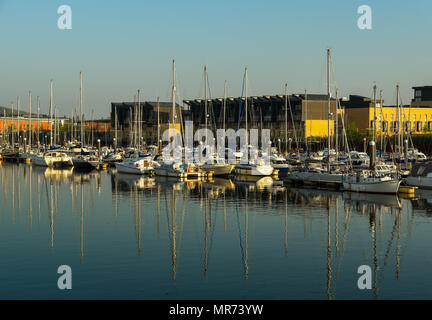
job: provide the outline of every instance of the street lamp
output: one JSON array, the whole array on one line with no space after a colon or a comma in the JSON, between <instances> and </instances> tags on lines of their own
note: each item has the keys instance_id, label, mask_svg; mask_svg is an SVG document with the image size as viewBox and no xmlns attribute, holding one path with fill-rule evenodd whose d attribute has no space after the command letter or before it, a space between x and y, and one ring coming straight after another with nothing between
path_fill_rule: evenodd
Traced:
<instances>
[{"instance_id":1,"label":"street lamp","mask_svg":"<svg viewBox=\"0 0 432 320\"><path fill-rule=\"evenodd\" d=\"M101 140L99 139L97 140L98 144L98 156L100 162L101 156Z\"/></svg>"}]
</instances>

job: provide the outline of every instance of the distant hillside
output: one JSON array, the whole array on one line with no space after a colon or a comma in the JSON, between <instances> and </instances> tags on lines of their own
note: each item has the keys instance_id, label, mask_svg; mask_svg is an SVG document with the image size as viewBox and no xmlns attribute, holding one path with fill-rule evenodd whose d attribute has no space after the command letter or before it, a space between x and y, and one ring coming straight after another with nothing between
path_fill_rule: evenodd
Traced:
<instances>
[{"instance_id":1,"label":"distant hillside","mask_svg":"<svg viewBox=\"0 0 432 320\"><path fill-rule=\"evenodd\" d=\"M0 106L0 117L3 117L6 111L6 116L9 117L11 117L12 116L12 112L11 108ZM26 118L28 117L28 112L23 111L25 110L20 110L19 115ZM16 109L14 108L13 112L13 116L16 116L18 115L18 113ZM40 114L40 117L43 118L48 118L48 116L43 114ZM32 113L31 116L33 117L37 117L37 114Z\"/></svg>"}]
</instances>

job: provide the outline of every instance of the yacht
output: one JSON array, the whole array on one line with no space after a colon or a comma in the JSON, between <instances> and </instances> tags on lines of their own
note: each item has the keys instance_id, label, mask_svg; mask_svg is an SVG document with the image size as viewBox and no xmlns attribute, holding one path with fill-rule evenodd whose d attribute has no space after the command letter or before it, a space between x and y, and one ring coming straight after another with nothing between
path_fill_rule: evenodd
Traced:
<instances>
[{"instance_id":1,"label":"yacht","mask_svg":"<svg viewBox=\"0 0 432 320\"><path fill-rule=\"evenodd\" d=\"M121 162L117 162L116 161L115 166L118 172L122 173L141 174L147 174L151 173L154 169L153 164L151 157L143 157L145 158L140 158L136 159L128 160Z\"/></svg>"},{"instance_id":2,"label":"yacht","mask_svg":"<svg viewBox=\"0 0 432 320\"><path fill-rule=\"evenodd\" d=\"M114 164L117 162L121 162L123 161L123 157L121 153L119 152L110 152L104 157L103 158L103 162L109 164Z\"/></svg>"},{"instance_id":3,"label":"yacht","mask_svg":"<svg viewBox=\"0 0 432 320\"><path fill-rule=\"evenodd\" d=\"M280 155L272 155L270 158L270 162L275 171L277 171L278 175L278 176L282 178L287 176L291 173L292 167L284 157Z\"/></svg>"},{"instance_id":4,"label":"yacht","mask_svg":"<svg viewBox=\"0 0 432 320\"><path fill-rule=\"evenodd\" d=\"M76 157L72 158L73 166L78 169L94 169L98 166L99 162L98 156L94 155L77 155Z\"/></svg>"},{"instance_id":5,"label":"yacht","mask_svg":"<svg viewBox=\"0 0 432 320\"><path fill-rule=\"evenodd\" d=\"M271 165L267 164L262 160L257 163L250 161L249 163L245 164L239 164L235 165L234 170L235 174L237 175L258 176L269 176L273 173L274 169Z\"/></svg>"},{"instance_id":6,"label":"yacht","mask_svg":"<svg viewBox=\"0 0 432 320\"><path fill-rule=\"evenodd\" d=\"M37 166L52 167L58 168L63 167L68 167L73 166L72 158L65 153L63 152L54 151L50 151L42 155L38 155L34 157L33 156L32 163Z\"/></svg>"},{"instance_id":7,"label":"yacht","mask_svg":"<svg viewBox=\"0 0 432 320\"><path fill-rule=\"evenodd\" d=\"M417 163L419 164L415 164L411 171L410 175L407 176L405 180L406 184L410 186L414 186L425 189L432 189L432 163Z\"/></svg>"},{"instance_id":8,"label":"yacht","mask_svg":"<svg viewBox=\"0 0 432 320\"><path fill-rule=\"evenodd\" d=\"M348 191L359 192L374 193L393 194L397 194L401 181L396 177L384 174L380 174L373 170L362 170L354 174L348 174L343 176L343 183L344 189Z\"/></svg>"},{"instance_id":9,"label":"yacht","mask_svg":"<svg viewBox=\"0 0 432 320\"><path fill-rule=\"evenodd\" d=\"M232 173L235 166L234 164L229 164L225 162L225 159L221 159L216 156L214 156L214 163L210 164L205 164L201 165L201 167L204 172L211 173L215 176L228 176Z\"/></svg>"},{"instance_id":10,"label":"yacht","mask_svg":"<svg viewBox=\"0 0 432 320\"><path fill-rule=\"evenodd\" d=\"M161 176L169 177L186 178L188 175L182 163L172 163L170 164L163 162L159 166L154 169L156 175Z\"/></svg>"}]
</instances>

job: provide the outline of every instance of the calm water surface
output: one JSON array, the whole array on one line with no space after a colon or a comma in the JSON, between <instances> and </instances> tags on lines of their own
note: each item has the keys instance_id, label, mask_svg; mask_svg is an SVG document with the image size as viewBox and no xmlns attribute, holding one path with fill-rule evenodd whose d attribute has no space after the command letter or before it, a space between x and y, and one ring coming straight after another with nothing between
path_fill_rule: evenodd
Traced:
<instances>
[{"instance_id":1,"label":"calm water surface","mask_svg":"<svg viewBox=\"0 0 432 320\"><path fill-rule=\"evenodd\" d=\"M173 180L132 176L109 171L88 173L40 168L22 164L1 163L0 169L0 299L7 299L227 299L432 299L432 252L430 248L432 237L432 192L420 191L412 201L394 196L361 195L320 190L287 188L270 178L252 182L245 182L216 179L209 181L181 182ZM370 265L373 273L373 290L359 290L357 268L361 265ZM58 290L57 284L59 265L72 266L73 290Z\"/></svg>"}]
</instances>

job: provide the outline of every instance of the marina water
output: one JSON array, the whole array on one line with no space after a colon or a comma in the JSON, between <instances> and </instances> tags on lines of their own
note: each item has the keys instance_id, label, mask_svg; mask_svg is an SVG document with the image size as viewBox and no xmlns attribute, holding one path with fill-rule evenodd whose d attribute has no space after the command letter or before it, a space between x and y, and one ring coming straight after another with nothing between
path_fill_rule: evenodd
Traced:
<instances>
[{"instance_id":1,"label":"marina water","mask_svg":"<svg viewBox=\"0 0 432 320\"><path fill-rule=\"evenodd\" d=\"M226 179L213 179L206 181L183 181L157 177L144 177L119 174L112 170L88 172L42 168L24 164L1 163L0 168L0 298L5 299L316 299L432 299L431 273L432 253L430 249L432 220L431 192L418 190L415 199L402 199L392 195L373 195L289 187L268 177L252 181L238 181ZM72 290L59 290L57 269L61 264L72 267ZM361 275L356 272L360 265L370 265L373 277L371 290L360 290L356 284Z\"/></svg>"}]
</instances>

